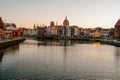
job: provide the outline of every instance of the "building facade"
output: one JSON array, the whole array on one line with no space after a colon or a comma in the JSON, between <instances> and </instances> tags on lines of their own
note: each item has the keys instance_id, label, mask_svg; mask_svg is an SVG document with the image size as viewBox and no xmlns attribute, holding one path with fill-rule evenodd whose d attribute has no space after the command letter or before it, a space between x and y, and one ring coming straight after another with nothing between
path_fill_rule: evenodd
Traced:
<instances>
[{"instance_id":1,"label":"building facade","mask_svg":"<svg viewBox=\"0 0 120 80\"><path fill-rule=\"evenodd\" d=\"M22 33L20 29L18 28L17 27L15 23L5 23L4 25L5 33L5 37L8 38L20 38L22 35Z\"/></svg>"},{"instance_id":2,"label":"building facade","mask_svg":"<svg viewBox=\"0 0 120 80\"><path fill-rule=\"evenodd\" d=\"M115 29L114 36L116 39L120 39L120 18L115 25Z\"/></svg>"},{"instance_id":3,"label":"building facade","mask_svg":"<svg viewBox=\"0 0 120 80\"><path fill-rule=\"evenodd\" d=\"M5 36L4 26L4 22L2 21L2 17L0 17L0 39L4 38Z\"/></svg>"},{"instance_id":4,"label":"building facade","mask_svg":"<svg viewBox=\"0 0 120 80\"><path fill-rule=\"evenodd\" d=\"M64 22L63 20L62 32L62 36L65 37L71 37L71 30L69 24L69 22L66 16Z\"/></svg>"}]
</instances>

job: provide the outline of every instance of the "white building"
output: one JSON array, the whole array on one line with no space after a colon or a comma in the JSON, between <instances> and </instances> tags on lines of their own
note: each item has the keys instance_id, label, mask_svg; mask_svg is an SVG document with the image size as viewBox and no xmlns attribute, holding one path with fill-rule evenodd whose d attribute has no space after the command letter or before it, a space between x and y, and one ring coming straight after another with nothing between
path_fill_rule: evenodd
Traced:
<instances>
[{"instance_id":1,"label":"white building","mask_svg":"<svg viewBox=\"0 0 120 80\"><path fill-rule=\"evenodd\" d=\"M54 26L54 21L51 21L50 24L49 28L48 26L46 32L46 36L57 36L58 34L58 29L57 31L55 24Z\"/></svg>"},{"instance_id":2,"label":"white building","mask_svg":"<svg viewBox=\"0 0 120 80\"><path fill-rule=\"evenodd\" d=\"M104 37L104 38L108 37L109 33L110 33L110 29L102 29L101 32L102 37Z\"/></svg>"},{"instance_id":3,"label":"white building","mask_svg":"<svg viewBox=\"0 0 120 80\"><path fill-rule=\"evenodd\" d=\"M80 35L79 27L77 26L70 26L70 32L71 36L70 34L71 37L75 37Z\"/></svg>"},{"instance_id":4,"label":"white building","mask_svg":"<svg viewBox=\"0 0 120 80\"><path fill-rule=\"evenodd\" d=\"M6 23L5 22L4 27L6 30L15 29L16 28L16 24L14 23Z\"/></svg>"},{"instance_id":5,"label":"white building","mask_svg":"<svg viewBox=\"0 0 120 80\"><path fill-rule=\"evenodd\" d=\"M67 16L63 22L62 31L62 36L65 37L71 37L71 29L69 25L69 21L67 20Z\"/></svg>"}]
</instances>

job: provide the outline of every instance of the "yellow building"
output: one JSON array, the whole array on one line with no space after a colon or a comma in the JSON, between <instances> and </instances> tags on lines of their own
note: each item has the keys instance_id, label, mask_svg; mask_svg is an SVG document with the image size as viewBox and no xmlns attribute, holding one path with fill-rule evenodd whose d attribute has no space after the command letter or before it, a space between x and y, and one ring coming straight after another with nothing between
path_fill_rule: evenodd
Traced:
<instances>
[{"instance_id":1,"label":"yellow building","mask_svg":"<svg viewBox=\"0 0 120 80\"><path fill-rule=\"evenodd\" d=\"M100 32L96 32L93 34L93 38L101 38L101 33Z\"/></svg>"}]
</instances>

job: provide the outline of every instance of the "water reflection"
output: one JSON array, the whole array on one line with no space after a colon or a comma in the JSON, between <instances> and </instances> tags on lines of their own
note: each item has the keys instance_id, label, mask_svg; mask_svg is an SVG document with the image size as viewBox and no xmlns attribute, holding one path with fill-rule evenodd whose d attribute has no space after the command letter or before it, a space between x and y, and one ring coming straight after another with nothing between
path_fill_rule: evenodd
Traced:
<instances>
[{"instance_id":1,"label":"water reflection","mask_svg":"<svg viewBox=\"0 0 120 80\"><path fill-rule=\"evenodd\" d=\"M115 50L115 54L116 66L116 75L119 76L120 76L120 48L118 47L116 47Z\"/></svg>"},{"instance_id":2,"label":"water reflection","mask_svg":"<svg viewBox=\"0 0 120 80\"><path fill-rule=\"evenodd\" d=\"M62 75L63 73L62 78L65 79L67 72L67 44L65 42L67 41L64 41L64 45L63 49L64 47L63 58L63 72ZM70 42L71 44L73 43L71 42Z\"/></svg>"},{"instance_id":3,"label":"water reflection","mask_svg":"<svg viewBox=\"0 0 120 80\"><path fill-rule=\"evenodd\" d=\"M119 48L112 46L107 45L103 45L99 43L86 42L82 41L71 41L67 40L47 41L41 41L27 40L23 43L19 45L21 46L17 46L11 49L10 48L4 51L2 52L4 52L2 56L2 76L3 80L7 75L7 78L12 78L37 79L44 78L57 79L55 78L62 79L79 79L84 78L86 79L89 78L98 80L95 78L106 78L110 79L118 77L119 79L120 75L120 48Z\"/></svg>"},{"instance_id":4,"label":"water reflection","mask_svg":"<svg viewBox=\"0 0 120 80\"><path fill-rule=\"evenodd\" d=\"M117 46L115 52L116 50L116 57L119 58L120 58L120 48L118 47Z\"/></svg>"},{"instance_id":5,"label":"water reflection","mask_svg":"<svg viewBox=\"0 0 120 80\"><path fill-rule=\"evenodd\" d=\"M2 60L4 54L4 51L2 49L0 52L0 62L1 64Z\"/></svg>"},{"instance_id":6,"label":"water reflection","mask_svg":"<svg viewBox=\"0 0 120 80\"><path fill-rule=\"evenodd\" d=\"M43 41L41 40L33 44L38 44L38 46L44 46L42 45L47 46L74 46L74 44L92 44L92 42L81 41L67 40L45 40ZM98 41L97 43L93 43L99 46L100 44ZM26 42L26 44L27 44L27 43ZM30 42L30 44L31 44L31 43Z\"/></svg>"},{"instance_id":7,"label":"water reflection","mask_svg":"<svg viewBox=\"0 0 120 80\"><path fill-rule=\"evenodd\" d=\"M13 56L16 52L17 51L19 50L19 45L14 45L16 46L13 46L9 48L0 50L0 61L1 63L4 56L5 55L12 55L13 53Z\"/></svg>"},{"instance_id":8,"label":"water reflection","mask_svg":"<svg viewBox=\"0 0 120 80\"><path fill-rule=\"evenodd\" d=\"M92 44L96 46L101 46L101 43L99 42L93 42Z\"/></svg>"},{"instance_id":9,"label":"water reflection","mask_svg":"<svg viewBox=\"0 0 120 80\"><path fill-rule=\"evenodd\" d=\"M16 46L13 46L4 50L4 54L7 55L13 55L17 53L18 53L19 49L19 45L14 45Z\"/></svg>"}]
</instances>

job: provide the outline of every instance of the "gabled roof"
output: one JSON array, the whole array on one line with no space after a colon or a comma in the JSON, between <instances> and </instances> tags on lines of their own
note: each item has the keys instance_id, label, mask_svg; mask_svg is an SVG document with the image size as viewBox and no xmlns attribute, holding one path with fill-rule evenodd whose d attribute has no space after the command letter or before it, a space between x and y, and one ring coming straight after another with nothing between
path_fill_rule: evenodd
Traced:
<instances>
[{"instance_id":1,"label":"gabled roof","mask_svg":"<svg viewBox=\"0 0 120 80\"><path fill-rule=\"evenodd\" d=\"M0 28L4 29L4 22L2 21L2 17L0 17Z\"/></svg>"},{"instance_id":2,"label":"gabled roof","mask_svg":"<svg viewBox=\"0 0 120 80\"><path fill-rule=\"evenodd\" d=\"M2 20L2 17L0 17L0 24L4 24Z\"/></svg>"},{"instance_id":3,"label":"gabled roof","mask_svg":"<svg viewBox=\"0 0 120 80\"><path fill-rule=\"evenodd\" d=\"M120 26L120 18L115 25L116 26Z\"/></svg>"}]
</instances>

